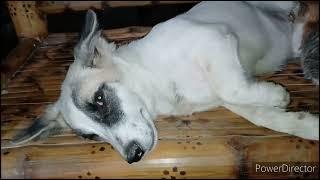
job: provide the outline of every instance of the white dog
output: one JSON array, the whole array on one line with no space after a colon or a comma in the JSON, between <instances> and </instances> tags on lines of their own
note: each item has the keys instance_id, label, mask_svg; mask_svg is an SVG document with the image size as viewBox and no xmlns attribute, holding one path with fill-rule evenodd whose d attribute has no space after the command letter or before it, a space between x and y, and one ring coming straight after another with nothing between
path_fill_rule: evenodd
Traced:
<instances>
[{"instance_id":1,"label":"white dog","mask_svg":"<svg viewBox=\"0 0 320 180\"><path fill-rule=\"evenodd\" d=\"M289 102L289 95L283 87L270 82L260 82L253 79L254 75L275 71L289 58L300 55L299 48L303 32L303 22L292 23L287 18L290 12L298 13L299 7L299 2L201 2L187 12L165 22L156 25L146 37L118 48L101 37L96 16L93 11L88 11L86 18L86 24L80 41L75 48L75 61L70 67L62 86L61 96L31 127L16 137L13 142L22 143L61 127L69 127L79 134L92 139L97 139L111 143L128 163L137 162L155 147L157 140L157 131L153 122L158 115L185 115L221 106L225 107L259 126L263 126L278 131L309 139L319 139L319 122L318 117L304 112L286 112L285 109Z\"/></svg>"}]
</instances>

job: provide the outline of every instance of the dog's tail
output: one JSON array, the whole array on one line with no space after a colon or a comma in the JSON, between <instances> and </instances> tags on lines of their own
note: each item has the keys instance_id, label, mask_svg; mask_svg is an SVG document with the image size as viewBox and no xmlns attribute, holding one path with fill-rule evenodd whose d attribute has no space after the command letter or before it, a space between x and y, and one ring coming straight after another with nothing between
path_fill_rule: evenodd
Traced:
<instances>
[{"instance_id":1,"label":"dog's tail","mask_svg":"<svg viewBox=\"0 0 320 180\"><path fill-rule=\"evenodd\" d=\"M274 107L248 106L228 104L224 104L223 106L235 113L238 114L258 126L262 126L276 131L286 133L307 139L319 140L319 116L314 115L306 112L286 112L285 109L282 109Z\"/></svg>"}]
</instances>

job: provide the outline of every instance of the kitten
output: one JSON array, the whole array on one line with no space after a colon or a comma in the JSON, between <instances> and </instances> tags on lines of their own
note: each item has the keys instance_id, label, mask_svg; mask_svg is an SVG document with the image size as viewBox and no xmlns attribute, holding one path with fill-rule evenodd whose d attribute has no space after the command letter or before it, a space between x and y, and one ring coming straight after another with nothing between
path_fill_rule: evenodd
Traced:
<instances>
[{"instance_id":1,"label":"kitten","mask_svg":"<svg viewBox=\"0 0 320 180\"><path fill-rule=\"evenodd\" d=\"M319 33L318 31L314 31L310 33L309 33L306 38L303 46L302 49L301 61L303 69L305 76L305 78L310 79L317 85L319 85Z\"/></svg>"}]
</instances>

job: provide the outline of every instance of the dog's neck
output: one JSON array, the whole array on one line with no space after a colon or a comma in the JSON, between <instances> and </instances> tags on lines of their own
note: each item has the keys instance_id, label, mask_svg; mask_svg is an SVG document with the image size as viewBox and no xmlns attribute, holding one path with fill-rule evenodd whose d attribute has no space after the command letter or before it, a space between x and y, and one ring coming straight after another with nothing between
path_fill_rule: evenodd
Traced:
<instances>
[{"instance_id":1,"label":"dog's neck","mask_svg":"<svg viewBox=\"0 0 320 180\"><path fill-rule=\"evenodd\" d=\"M119 70L121 83L129 89L139 95L145 104L148 109L151 116L154 120L158 115L171 114L175 107L174 102L174 88L168 79L145 67L144 66L142 61L140 61L141 56L136 52L127 47L121 47L117 55L117 58L114 59L117 69Z\"/></svg>"}]
</instances>

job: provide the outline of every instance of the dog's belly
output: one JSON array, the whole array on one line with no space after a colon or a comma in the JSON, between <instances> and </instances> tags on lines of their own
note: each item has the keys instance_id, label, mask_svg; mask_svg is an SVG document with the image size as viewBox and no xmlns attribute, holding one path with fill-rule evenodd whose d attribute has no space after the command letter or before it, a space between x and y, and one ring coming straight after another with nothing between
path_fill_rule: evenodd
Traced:
<instances>
[{"instance_id":1,"label":"dog's belly","mask_svg":"<svg viewBox=\"0 0 320 180\"><path fill-rule=\"evenodd\" d=\"M191 64L188 60L187 63L179 63L180 68L172 69L167 73L170 74L169 79L171 79L171 88L173 91L174 101L172 110L167 114L176 115L186 115L190 114L194 112L204 111L218 106L222 103L220 99L214 92L213 88L209 85L208 78L211 77L206 77L198 63L195 61Z\"/></svg>"},{"instance_id":2,"label":"dog's belly","mask_svg":"<svg viewBox=\"0 0 320 180\"><path fill-rule=\"evenodd\" d=\"M215 99L214 91L211 88L208 82L208 78L210 78L211 77L206 77L202 69L197 61L192 62L180 63L180 68L174 69L171 75L172 79L174 79L176 84L178 88L178 92L186 100L192 103L201 104L207 104L211 102Z\"/></svg>"},{"instance_id":3,"label":"dog's belly","mask_svg":"<svg viewBox=\"0 0 320 180\"><path fill-rule=\"evenodd\" d=\"M239 55L239 59L246 70L250 71L254 70L256 63L267 55L271 59L274 57L284 58L281 56L276 56L277 52L270 51L275 44L282 44L276 39L284 33L279 33L271 18L258 12L259 10L252 12L250 7L244 3L238 2L233 2L232 7L233 12L229 16L227 11L231 7L222 7L230 2L218 2L223 3L216 7L214 3L207 9L205 3L202 4L204 9L189 12L155 26L147 36L128 47L132 53L123 55L133 57L132 61L142 66L154 75L156 79L161 79L169 82L158 83L155 85L157 89L163 89L164 94L170 94L178 92L172 96L181 97L182 100L172 105L165 104L171 108L164 108L160 112L165 114L171 112L172 107L173 108L182 106L178 112L183 114L192 110L194 111L203 110L220 105L221 101L215 94L215 90L209 83L209 79L215 78L205 74L206 65L211 64L210 66L219 66L219 61L224 61L218 57L226 53L223 45L226 35L232 34L238 39ZM283 51L282 45L277 47L278 51ZM275 37L270 39L270 34Z\"/></svg>"}]
</instances>

